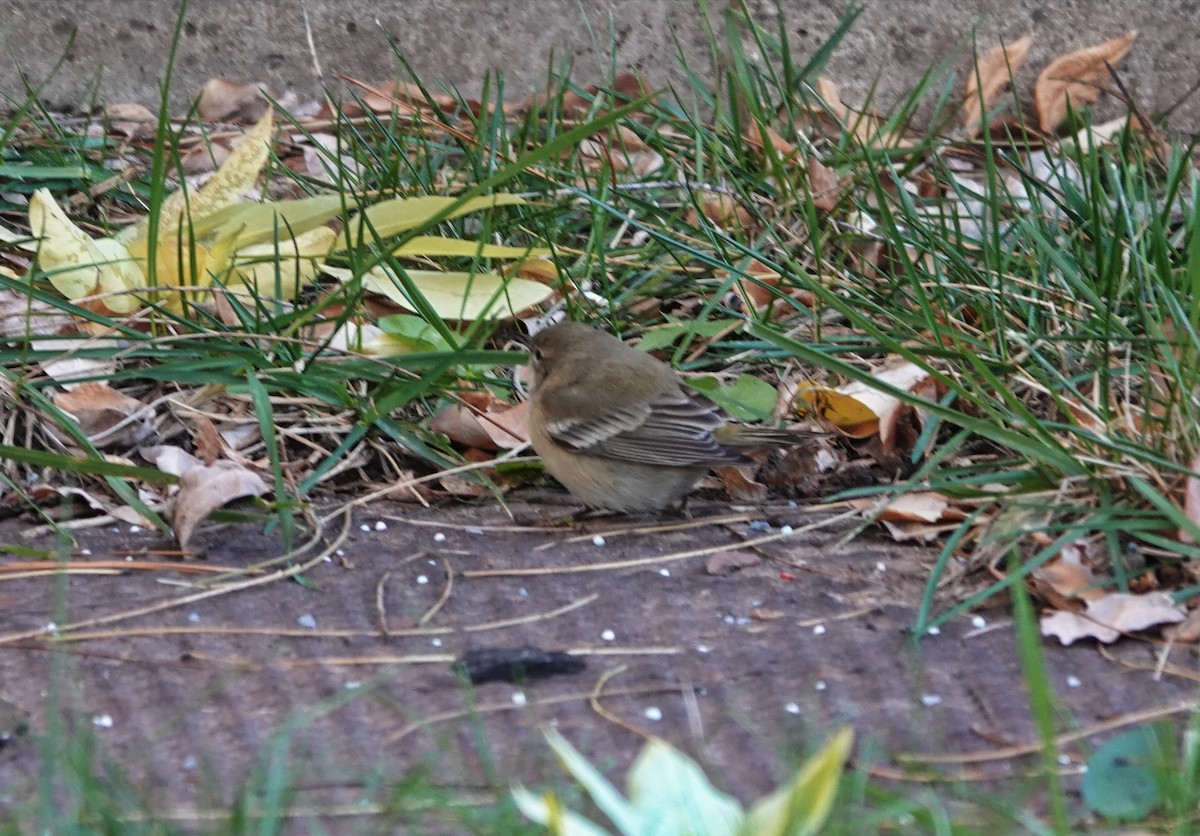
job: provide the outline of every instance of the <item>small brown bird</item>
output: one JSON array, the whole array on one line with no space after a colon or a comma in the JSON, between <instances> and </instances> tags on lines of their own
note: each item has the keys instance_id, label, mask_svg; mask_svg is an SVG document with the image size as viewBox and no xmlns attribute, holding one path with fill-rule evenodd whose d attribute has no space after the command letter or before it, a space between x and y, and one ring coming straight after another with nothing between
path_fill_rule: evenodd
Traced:
<instances>
[{"instance_id":1,"label":"small brown bird","mask_svg":"<svg viewBox=\"0 0 1200 836\"><path fill-rule=\"evenodd\" d=\"M580 323L568 322L545 329L534 336L530 344L534 373L529 412L530 440L549 472L573 494L590 507L626 512L657 510L678 503L712 466L750 462L739 450L775 444L794 444L818 434L736 424L714 403L687 387L671 367L610 335Z\"/></svg>"}]
</instances>

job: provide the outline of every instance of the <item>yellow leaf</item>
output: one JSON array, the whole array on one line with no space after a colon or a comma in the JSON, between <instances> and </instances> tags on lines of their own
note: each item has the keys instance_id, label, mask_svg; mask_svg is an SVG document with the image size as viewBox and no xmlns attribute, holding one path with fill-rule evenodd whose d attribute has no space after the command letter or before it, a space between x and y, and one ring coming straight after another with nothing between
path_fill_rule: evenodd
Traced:
<instances>
[{"instance_id":1,"label":"yellow leaf","mask_svg":"<svg viewBox=\"0 0 1200 836\"><path fill-rule=\"evenodd\" d=\"M762 836L804 836L820 832L833 806L841 776L853 742L853 729L847 726L839 729L819 751L806 761L793 781L755 804L750 810L744 832Z\"/></svg>"},{"instance_id":2,"label":"yellow leaf","mask_svg":"<svg viewBox=\"0 0 1200 836\"><path fill-rule=\"evenodd\" d=\"M123 245L112 239L94 240L68 218L46 188L36 190L30 200L29 217L32 234L41 240L37 261L54 287L68 299L74 301L103 292L118 294L145 286L144 277ZM124 313L134 310L140 303L131 294L106 297L105 303L113 312Z\"/></svg>"},{"instance_id":3,"label":"yellow leaf","mask_svg":"<svg viewBox=\"0 0 1200 836\"><path fill-rule=\"evenodd\" d=\"M553 289L537 282L518 278L507 278L495 273L474 273L409 270L404 273L436 315L446 320L471 321L483 318L507 318L544 301L552 295ZM402 282L381 265L362 277L362 288L385 296L406 310L419 312L415 303L406 293ZM323 269L328 273L345 281L353 277L350 271L325 265Z\"/></svg>"},{"instance_id":4,"label":"yellow leaf","mask_svg":"<svg viewBox=\"0 0 1200 836\"><path fill-rule=\"evenodd\" d=\"M346 198L337 193L287 201L235 204L213 212L198 220L193 219L193 234L198 238L235 232L239 247L255 245L302 234L332 219L341 213Z\"/></svg>"},{"instance_id":5,"label":"yellow leaf","mask_svg":"<svg viewBox=\"0 0 1200 836\"><path fill-rule=\"evenodd\" d=\"M111 237L94 240L93 245L100 254L105 263L100 271L99 284L100 290L107 294L103 299L105 306L115 313L131 313L144 305L143 300L129 291L145 289L146 281L144 274L124 245Z\"/></svg>"},{"instance_id":6,"label":"yellow leaf","mask_svg":"<svg viewBox=\"0 0 1200 836\"><path fill-rule=\"evenodd\" d=\"M268 157L272 132L272 113L271 109L247 132L226 160L202 188L190 194L182 187L163 200L159 213L157 235L161 239L189 234L188 226L217 211L233 204L252 190ZM144 239L149 233L148 218L126 232L125 240Z\"/></svg>"},{"instance_id":7,"label":"yellow leaf","mask_svg":"<svg viewBox=\"0 0 1200 836\"><path fill-rule=\"evenodd\" d=\"M867 383L854 382L835 389L811 383L800 388L797 395L806 401L811 409L848 437L863 438L878 433L886 448L890 444L903 403L893 395ZM929 378L928 372L913 363L905 362L879 371L873 375L876 381L906 392L911 392L920 388Z\"/></svg>"},{"instance_id":8,"label":"yellow leaf","mask_svg":"<svg viewBox=\"0 0 1200 836\"><path fill-rule=\"evenodd\" d=\"M320 226L294 238L270 244L261 244L240 249L235 256L235 271L241 281L260 296L269 296L282 299L293 299L301 289L312 283L319 271L318 260L325 257L329 252L337 236L336 232L328 227Z\"/></svg>"},{"instance_id":9,"label":"yellow leaf","mask_svg":"<svg viewBox=\"0 0 1200 836\"><path fill-rule=\"evenodd\" d=\"M392 252L395 256L413 257L453 256L508 259L550 255L551 251L546 249L533 249L515 246L506 246L482 243L468 239L459 239L436 236L416 236Z\"/></svg>"},{"instance_id":10,"label":"yellow leaf","mask_svg":"<svg viewBox=\"0 0 1200 836\"><path fill-rule=\"evenodd\" d=\"M148 295L176 313L182 309L183 294L191 294L193 301L201 301L205 296L195 291L205 289L211 285L211 272L216 271L208 249L193 241L180 242L178 238L168 237L158 242L153 269L148 265L148 247L145 238L129 243L129 251L134 261L143 271L147 277L146 284L154 283L148 289ZM223 264L227 258L215 263Z\"/></svg>"},{"instance_id":11,"label":"yellow leaf","mask_svg":"<svg viewBox=\"0 0 1200 836\"><path fill-rule=\"evenodd\" d=\"M433 218L455 206L446 216L447 220L487 208L512 205L523 205L527 202L517 195L503 193L476 197L463 201L456 197L434 196L392 199L375 204L365 210L365 217L377 237L383 238L423 226ZM346 226L348 246L353 246L364 240L373 240L371 230L363 224L360 215L356 214Z\"/></svg>"}]
</instances>

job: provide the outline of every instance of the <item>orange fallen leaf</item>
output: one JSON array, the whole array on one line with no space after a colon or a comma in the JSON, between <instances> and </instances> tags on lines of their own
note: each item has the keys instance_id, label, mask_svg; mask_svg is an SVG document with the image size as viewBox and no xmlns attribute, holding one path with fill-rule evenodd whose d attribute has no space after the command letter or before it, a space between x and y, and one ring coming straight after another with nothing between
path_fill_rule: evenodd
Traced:
<instances>
[{"instance_id":1,"label":"orange fallen leaf","mask_svg":"<svg viewBox=\"0 0 1200 836\"><path fill-rule=\"evenodd\" d=\"M892 394L870 384L856 381L834 389L815 382L802 383L798 389L798 398L806 402L808 408L843 435L852 438L866 438L878 433L883 450L890 452L894 445L900 417L910 407ZM909 361L877 371L873 376L874 380L905 392L918 393L925 396L936 395L934 384L927 371Z\"/></svg>"},{"instance_id":2,"label":"orange fallen leaf","mask_svg":"<svg viewBox=\"0 0 1200 836\"><path fill-rule=\"evenodd\" d=\"M1009 84L1026 60L1033 40L1032 35L1027 35L1017 40L994 48L976 62L966 80L966 93L960 113L960 122L968 135L976 135L984 111L993 107L997 95Z\"/></svg>"},{"instance_id":3,"label":"orange fallen leaf","mask_svg":"<svg viewBox=\"0 0 1200 836\"><path fill-rule=\"evenodd\" d=\"M1034 100L1040 128L1047 133L1053 133L1067 115L1069 105L1076 108L1094 102L1101 92L1098 83L1109 76L1109 66L1117 64L1128 52L1138 33L1132 30L1123 35L1098 45L1082 49L1054 60L1040 74L1034 87Z\"/></svg>"}]
</instances>

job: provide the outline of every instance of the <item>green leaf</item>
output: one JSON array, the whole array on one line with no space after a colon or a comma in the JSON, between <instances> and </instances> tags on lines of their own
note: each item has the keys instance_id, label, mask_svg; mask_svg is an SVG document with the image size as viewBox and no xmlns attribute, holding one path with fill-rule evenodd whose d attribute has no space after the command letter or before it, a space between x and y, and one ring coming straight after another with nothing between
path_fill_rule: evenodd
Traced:
<instances>
[{"instance_id":1,"label":"green leaf","mask_svg":"<svg viewBox=\"0 0 1200 836\"><path fill-rule=\"evenodd\" d=\"M777 398L777 394L775 388L754 375L742 374L731 384L723 387L715 377L694 378L687 380L688 384L699 391L731 415L743 421L765 421L772 417Z\"/></svg>"},{"instance_id":2,"label":"green leaf","mask_svg":"<svg viewBox=\"0 0 1200 836\"><path fill-rule=\"evenodd\" d=\"M1089 759L1082 786L1083 799L1088 808L1106 818L1120 820L1141 820L1161 805L1169 777L1176 771L1172 726L1168 723L1156 723L1135 728L1105 743Z\"/></svg>"},{"instance_id":3,"label":"green leaf","mask_svg":"<svg viewBox=\"0 0 1200 836\"><path fill-rule=\"evenodd\" d=\"M853 729L844 727L835 733L825 745L804 764L793 781L753 805L743 832L744 836L805 836L816 833L821 829L831 810L843 770L853 742Z\"/></svg>"},{"instance_id":4,"label":"green leaf","mask_svg":"<svg viewBox=\"0 0 1200 836\"><path fill-rule=\"evenodd\" d=\"M673 345L679 338L688 335L694 335L713 338L727 331L734 320L729 319L695 320L682 321L672 318L668 324L647 329L636 346L642 351L654 351Z\"/></svg>"},{"instance_id":5,"label":"green leaf","mask_svg":"<svg viewBox=\"0 0 1200 836\"><path fill-rule=\"evenodd\" d=\"M558 733L549 729L544 732L548 742L563 765L588 793L592 800L617 828L619 832L628 836L644 836L640 821L634 809L613 785L606 780L585 757L576 750Z\"/></svg>"},{"instance_id":6,"label":"green leaf","mask_svg":"<svg viewBox=\"0 0 1200 836\"><path fill-rule=\"evenodd\" d=\"M440 333L420 317L409 314L396 314L380 318L376 323L389 338L389 345L397 345L404 353L415 352L452 351L454 347L444 340Z\"/></svg>"},{"instance_id":7,"label":"green leaf","mask_svg":"<svg viewBox=\"0 0 1200 836\"><path fill-rule=\"evenodd\" d=\"M744 818L743 812L737 801L713 786L696 763L665 742L656 738L646 745L631 768L629 779L629 795L637 816L639 836L654 834L663 836L736 836Z\"/></svg>"}]
</instances>

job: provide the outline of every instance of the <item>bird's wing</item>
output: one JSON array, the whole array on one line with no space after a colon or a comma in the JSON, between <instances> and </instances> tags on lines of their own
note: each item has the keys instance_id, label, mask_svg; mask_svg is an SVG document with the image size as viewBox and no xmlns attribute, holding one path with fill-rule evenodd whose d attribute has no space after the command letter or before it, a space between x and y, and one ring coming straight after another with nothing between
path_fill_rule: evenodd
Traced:
<instances>
[{"instance_id":1,"label":"bird's wing","mask_svg":"<svg viewBox=\"0 0 1200 836\"><path fill-rule=\"evenodd\" d=\"M551 423L547 429L555 440L582 453L646 464L669 466L695 466L743 462L745 457L722 445L713 435L713 431L727 420L712 402L700 395L678 391L659 395L646 403L622 408L585 420L563 420Z\"/></svg>"}]
</instances>

